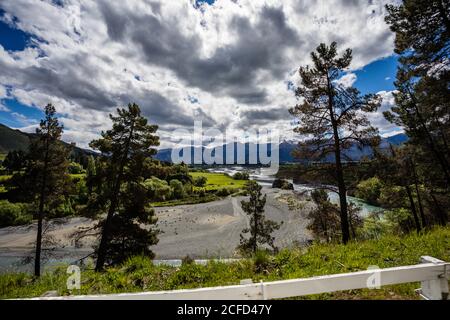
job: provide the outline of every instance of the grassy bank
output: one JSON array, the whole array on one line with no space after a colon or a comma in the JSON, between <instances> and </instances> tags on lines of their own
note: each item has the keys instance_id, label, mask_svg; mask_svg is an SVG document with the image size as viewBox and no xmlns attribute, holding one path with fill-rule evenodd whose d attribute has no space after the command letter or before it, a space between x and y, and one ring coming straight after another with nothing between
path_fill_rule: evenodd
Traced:
<instances>
[{"instance_id":1,"label":"grassy bank","mask_svg":"<svg viewBox=\"0 0 450 320\"><path fill-rule=\"evenodd\" d=\"M152 205L154 207L169 207L181 205L189 205L194 204L205 203L215 201L220 199L219 197L213 194L206 194L205 196L201 197L192 197L194 196L184 198L158 202L153 202Z\"/></svg>"},{"instance_id":2,"label":"grassy bank","mask_svg":"<svg viewBox=\"0 0 450 320\"><path fill-rule=\"evenodd\" d=\"M225 174L221 173L197 172L191 172L190 175L195 178L202 176L207 178L206 184L203 188L207 191L216 191L225 188L239 189L245 187L246 180L235 180L231 177Z\"/></svg>"},{"instance_id":3,"label":"grassy bank","mask_svg":"<svg viewBox=\"0 0 450 320\"><path fill-rule=\"evenodd\" d=\"M136 257L117 267L108 269L103 273L96 273L90 270L84 270L81 276L82 288L71 293L74 294L90 294L168 290L238 284L241 279L251 278L255 281L262 280L266 281L307 277L364 270L372 264L384 268L405 265L417 264L421 255L428 255L450 262L450 228L438 228L421 235L411 234L403 238L387 236L377 240L350 243L346 246L331 244L315 244L306 249L283 250L274 257L260 256L255 259L243 260L229 264L214 262L204 265L187 264L178 268L166 266L155 266L146 258ZM44 274L40 279L36 280L30 275L22 274L0 274L0 298L30 297L42 295L45 291L56 290L62 295L70 294L66 288L67 275L62 267L54 272ZM417 299L414 289L419 287L418 283L384 287L379 290L357 290L303 297L303 299L317 298L324 299Z\"/></svg>"}]
</instances>

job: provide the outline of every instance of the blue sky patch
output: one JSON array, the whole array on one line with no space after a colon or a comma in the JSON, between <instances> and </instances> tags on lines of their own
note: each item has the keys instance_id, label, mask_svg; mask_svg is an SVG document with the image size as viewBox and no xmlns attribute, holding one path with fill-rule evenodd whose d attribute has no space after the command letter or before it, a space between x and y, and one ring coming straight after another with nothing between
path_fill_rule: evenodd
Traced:
<instances>
[{"instance_id":1,"label":"blue sky patch","mask_svg":"<svg viewBox=\"0 0 450 320\"><path fill-rule=\"evenodd\" d=\"M196 0L196 5L200 5L204 3L206 3L210 5L211 5L216 1L214 0Z\"/></svg>"},{"instance_id":2,"label":"blue sky patch","mask_svg":"<svg viewBox=\"0 0 450 320\"><path fill-rule=\"evenodd\" d=\"M26 48L29 43L31 39L31 36L25 32L21 30L17 29L2 21L2 17L4 16L5 12L0 9L0 45L2 45L5 50L12 51L21 51Z\"/></svg>"},{"instance_id":3,"label":"blue sky patch","mask_svg":"<svg viewBox=\"0 0 450 320\"><path fill-rule=\"evenodd\" d=\"M360 90L362 94L375 93L382 91L390 91L395 90L394 82L396 78L396 74L398 62L398 58L394 55L380 60L379 60L367 65L363 68L357 71L353 72L358 77L354 85L354 86Z\"/></svg>"},{"instance_id":4,"label":"blue sky patch","mask_svg":"<svg viewBox=\"0 0 450 320\"><path fill-rule=\"evenodd\" d=\"M10 127L18 128L27 126L33 123L38 123L41 118L43 118L44 114L42 111L35 107L30 107L23 104L19 102L15 99L2 99L1 103L8 108L11 112L0 111L0 123L4 124ZM27 122L30 121L30 123Z\"/></svg>"}]
</instances>

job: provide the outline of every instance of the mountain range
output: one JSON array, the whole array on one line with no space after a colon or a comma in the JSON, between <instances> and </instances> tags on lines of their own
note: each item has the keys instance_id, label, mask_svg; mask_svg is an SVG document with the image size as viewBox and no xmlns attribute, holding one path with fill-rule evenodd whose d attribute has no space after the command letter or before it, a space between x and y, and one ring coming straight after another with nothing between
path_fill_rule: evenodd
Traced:
<instances>
[{"instance_id":1,"label":"mountain range","mask_svg":"<svg viewBox=\"0 0 450 320\"><path fill-rule=\"evenodd\" d=\"M19 130L10 128L0 123L0 154L5 154L12 150L27 150L31 139L36 135L32 133L26 133ZM299 161L292 156L292 152L296 147L296 142L284 141L279 146L279 151L280 163L290 163ZM356 145L345 151L347 157L355 161L359 160L365 156L370 156L373 152L368 146L360 150ZM258 152L261 145L249 143L244 144L235 142L233 159L237 162L238 147L243 148L246 161L247 165L251 148L255 148ZM382 138L381 147L386 147L390 144L395 145L399 145L407 141L408 137L402 133L390 137ZM155 158L161 161L170 162L172 161L171 157L172 149L167 148L159 150ZM86 154L84 155L96 154L93 151L74 146L73 151L76 154ZM223 144L223 158L226 159L227 146ZM191 153L191 159L194 159L194 147L192 146L188 148ZM333 161L333 157L331 156L323 160L328 162ZM270 157L271 145L269 143L268 151ZM259 156L256 161L260 163ZM211 151L212 155L214 155L214 151ZM206 148L202 147L203 152ZM71 144L64 142L68 145ZM192 160L190 164L194 162Z\"/></svg>"},{"instance_id":2,"label":"mountain range","mask_svg":"<svg viewBox=\"0 0 450 320\"><path fill-rule=\"evenodd\" d=\"M292 156L292 152L296 149L297 145L295 142L283 141L279 146L279 159L280 163L287 163L300 162L301 160L296 159ZM374 153L370 147L365 147L360 149L356 144L344 152L348 159L355 161L359 160L365 156L370 156ZM396 146L402 144L408 140L408 138L405 134L402 133L381 139L381 148L386 148L391 144ZM237 153L238 147L243 148L245 154L246 164L248 164L250 150L255 150L259 151L260 146L252 143L247 143L243 144L234 142L234 153L233 158L235 162L237 159ZM168 148L166 149L160 149L156 157L157 159L162 161L171 162L172 148ZM227 145L222 145L224 162L227 155ZM194 159L194 147L192 146L187 148L191 154L191 159ZM322 161L329 162L334 161L334 156L331 155ZM270 157L271 146L269 143L268 149L268 153ZM211 155L214 156L214 151L211 151ZM256 162L260 163L259 156ZM207 148L202 147L202 152ZM196 150L200 151L199 146ZM181 151L180 156L184 155ZM192 164L192 160L190 164Z\"/></svg>"}]
</instances>

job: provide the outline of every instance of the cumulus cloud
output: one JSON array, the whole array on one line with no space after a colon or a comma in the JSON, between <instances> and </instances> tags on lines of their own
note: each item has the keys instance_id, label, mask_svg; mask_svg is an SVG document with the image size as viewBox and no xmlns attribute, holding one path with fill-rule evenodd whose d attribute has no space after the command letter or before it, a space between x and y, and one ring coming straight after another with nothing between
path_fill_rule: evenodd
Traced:
<instances>
[{"instance_id":1,"label":"cumulus cloud","mask_svg":"<svg viewBox=\"0 0 450 320\"><path fill-rule=\"evenodd\" d=\"M0 99L2 99L6 97L7 97L7 91L5 87L1 85L0 86Z\"/></svg>"},{"instance_id":2,"label":"cumulus cloud","mask_svg":"<svg viewBox=\"0 0 450 320\"><path fill-rule=\"evenodd\" d=\"M130 102L138 103L149 120L160 125L162 136L170 136L170 130L182 127L192 127L194 118L200 114L206 125L221 127L245 127L267 125L275 125L289 129L287 109L297 102L287 83L298 84L297 68L310 62L309 54L321 42L338 41L340 51L348 47L353 49L354 59L350 72L340 80L352 83L354 75L351 71L358 69L373 61L390 55L393 50L393 36L384 22L384 6L390 0L370 0L364 1L330 0L315 1L297 0L278 1L272 0L217 0L212 4L197 5L195 0L165 1L91 1L81 0L49 1L16 0L0 2L0 7L4 12L2 20L31 35L30 45L22 51L9 52L0 46L0 84L11 86L11 95L26 105L41 108L50 102L55 104L66 129L66 137L86 147L88 141L109 125L108 113Z\"/></svg>"},{"instance_id":3,"label":"cumulus cloud","mask_svg":"<svg viewBox=\"0 0 450 320\"><path fill-rule=\"evenodd\" d=\"M383 91L376 93L381 97L382 101L380 108L376 112L368 114L368 118L373 126L378 128L381 136L386 137L395 134L403 132L403 131L399 129L395 124L390 123L384 118L383 113L384 111L388 111L391 107L395 106L395 100L394 95L395 91Z\"/></svg>"},{"instance_id":4,"label":"cumulus cloud","mask_svg":"<svg viewBox=\"0 0 450 320\"><path fill-rule=\"evenodd\" d=\"M356 74L352 73L347 73L337 80L335 81L337 85L341 86L345 88L351 87L356 82L357 78Z\"/></svg>"}]
</instances>

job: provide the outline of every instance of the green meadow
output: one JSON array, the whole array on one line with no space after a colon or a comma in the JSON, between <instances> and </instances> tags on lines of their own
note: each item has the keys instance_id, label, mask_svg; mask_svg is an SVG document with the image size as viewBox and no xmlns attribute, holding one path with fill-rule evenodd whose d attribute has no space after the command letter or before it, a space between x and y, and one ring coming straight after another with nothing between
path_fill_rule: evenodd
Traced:
<instances>
[{"instance_id":1,"label":"green meadow","mask_svg":"<svg viewBox=\"0 0 450 320\"><path fill-rule=\"evenodd\" d=\"M247 181L245 180L235 180L231 177L225 174L221 173L197 172L191 172L190 174L194 179L201 176L208 178L206 184L204 188L207 191L214 191L219 190L223 188L240 189L244 187ZM194 187L200 189L202 187Z\"/></svg>"}]
</instances>

